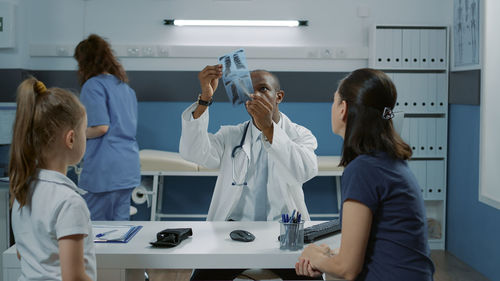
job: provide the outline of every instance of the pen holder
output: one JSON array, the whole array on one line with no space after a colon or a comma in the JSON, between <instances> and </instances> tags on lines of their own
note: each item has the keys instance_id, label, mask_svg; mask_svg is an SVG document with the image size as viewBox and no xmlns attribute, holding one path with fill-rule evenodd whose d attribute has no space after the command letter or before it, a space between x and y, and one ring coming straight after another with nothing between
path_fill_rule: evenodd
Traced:
<instances>
[{"instance_id":1,"label":"pen holder","mask_svg":"<svg viewBox=\"0 0 500 281\"><path fill-rule=\"evenodd\" d=\"M302 249L304 244L304 220L295 223L291 222L284 222L280 219L280 249L285 250L290 250L294 251Z\"/></svg>"}]
</instances>

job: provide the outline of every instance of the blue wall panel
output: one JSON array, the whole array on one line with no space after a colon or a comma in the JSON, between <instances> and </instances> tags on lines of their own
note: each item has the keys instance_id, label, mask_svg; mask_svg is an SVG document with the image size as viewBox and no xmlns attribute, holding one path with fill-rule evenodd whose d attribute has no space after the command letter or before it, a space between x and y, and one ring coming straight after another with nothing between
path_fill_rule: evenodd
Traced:
<instances>
[{"instance_id":1,"label":"blue wall panel","mask_svg":"<svg viewBox=\"0 0 500 281\"><path fill-rule=\"evenodd\" d=\"M181 113L191 104L184 102L140 102L139 107L138 140L140 149L153 149L173 151L178 151L179 142L181 131ZM284 113L294 122L304 126L311 130L318 140L318 148L315 154L322 155L340 155L342 143L342 139L331 132L331 112L330 114L331 103L287 103L285 102L280 105L280 110ZM229 103L214 103L210 108L210 114L209 131L215 133L221 125L228 125L237 124L250 119L248 114L243 106L234 107Z\"/></svg>"},{"instance_id":2,"label":"blue wall panel","mask_svg":"<svg viewBox=\"0 0 500 281\"><path fill-rule=\"evenodd\" d=\"M480 107L471 105L451 105L449 113L448 189L447 198L447 225L446 246L447 250L492 280L500 280L500 211L478 201L479 163L479 147Z\"/></svg>"}]
</instances>

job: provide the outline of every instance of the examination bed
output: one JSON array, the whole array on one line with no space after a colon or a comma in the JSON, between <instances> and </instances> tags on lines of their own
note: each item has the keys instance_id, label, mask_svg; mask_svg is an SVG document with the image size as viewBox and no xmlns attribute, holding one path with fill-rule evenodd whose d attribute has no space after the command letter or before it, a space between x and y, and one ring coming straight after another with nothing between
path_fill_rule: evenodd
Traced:
<instances>
[{"instance_id":1,"label":"examination bed","mask_svg":"<svg viewBox=\"0 0 500 281\"><path fill-rule=\"evenodd\" d=\"M211 170L191 162L182 159L179 153L166 151L145 149L140 151L141 176L153 176L152 187L143 188L138 192L147 193L140 196L149 196L151 207L151 220L158 220L162 218L191 218L194 217L190 215L172 214L162 214L157 206L161 206L164 191L163 176L217 176L218 170ZM337 203L340 207L340 177L344 169L338 166L340 160L340 156L318 156L318 176L333 176L336 180ZM337 214L311 214L311 217L339 216Z\"/></svg>"}]
</instances>

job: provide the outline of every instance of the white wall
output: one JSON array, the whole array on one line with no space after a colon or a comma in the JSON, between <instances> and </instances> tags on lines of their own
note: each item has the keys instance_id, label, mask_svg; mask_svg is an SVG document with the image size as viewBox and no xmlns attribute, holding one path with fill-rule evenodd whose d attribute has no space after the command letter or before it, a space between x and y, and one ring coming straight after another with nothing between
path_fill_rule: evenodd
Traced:
<instances>
[{"instance_id":1,"label":"white wall","mask_svg":"<svg viewBox=\"0 0 500 281\"><path fill-rule=\"evenodd\" d=\"M14 7L14 32L15 48L0 48L0 68L18 68L26 64L25 60L28 56L26 44L23 42L27 42L26 29L25 22L24 18L26 18L25 14L26 10L26 1L22 2L21 0L12 0L8 1L4 0L0 0L0 2L11 3Z\"/></svg>"},{"instance_id":2,"label":"white wall","mask_svg":"<svg viewBox=\"0 0 500 281\"><path fill-rule=\"evenodd\" d=\"M0 49L0 68L19 67L37 69L75 69L76 64L71 57L75 45L88 34L97 33L109 39L119 55L126 55L126 47L169 47L170 54L178 58L121 58L126 70L197 70L206 64L216 63L216 56L240 46L247 47L250 68L258 67L273 70L312 70L323 71L342 70L347 71L367 65L369 27L374 23L385 24L404 24L449 25L451 21L451 0L313 0L113 0L18 0L20 21L18 32L18 44L15 50ZM304 19L309 21L309 26L300 28L248 28L172 27L163 25L163 18L205 19ZM356 10L360 7L369 9L369 17L359 17ZM31 53L50 54L55 57L29 56L29 46L33 47ZM59 45L66 54L59 57L54 56ZM322 53L326 47L333 51L329 55ZM266 57L266 53L280 58L274 59ZM217 46L217 48L202 48L198 46ZM257 47L267 47L263 51Z\"/></svg>"},{"instance_id":3,"label":"white wall","mask_svg":"<svg viewBox=\"0 0 500 281\"><path fill-rule=\"evenodd\" d=\"M497 14L500 10L500 1L496 0L485 0L483 11L483 24L484 26L481 44L483 44L483 60L481 88L480 138L480 182L479 199L483 202L500 209L500 173L497 171L500 166L500 130L498 126L498 120L500 120L500 112L498 109L500 102L500 97L499 93L500 85L500 80L498 79L500 72L500 35L498 31L500 24L500 19Z\"/></svg>"}]
</instances>

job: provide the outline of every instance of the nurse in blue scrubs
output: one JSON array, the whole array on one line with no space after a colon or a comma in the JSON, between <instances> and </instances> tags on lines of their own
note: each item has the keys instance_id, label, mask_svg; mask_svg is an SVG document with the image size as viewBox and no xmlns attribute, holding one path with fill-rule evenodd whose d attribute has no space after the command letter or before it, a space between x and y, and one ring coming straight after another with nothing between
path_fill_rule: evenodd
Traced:
<instances>
[{"instance_id":1,"label":"nurse in blue scrubs","mask_svg":"<svg viewBox=\"0 0 500 281\"><path fill-rule=\"evenodd\" d=\"M89 192L83 196L86 201L91 214L91 220L129 220L131 195L133 189L140 184L140 168L138 146L136 139L137 125L137 100L135 92L128 84L128 78L122 66L115 57L112 52L110 44L98 35L93 34L79 43L75 50L74 57L78 63L78 74L82 86L80 98L86 108L88 121L87 136L87 148L83 161L83 168L79 182L79 187Z\"/></svg>"}]
</instances>

